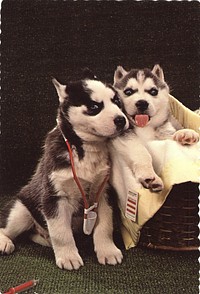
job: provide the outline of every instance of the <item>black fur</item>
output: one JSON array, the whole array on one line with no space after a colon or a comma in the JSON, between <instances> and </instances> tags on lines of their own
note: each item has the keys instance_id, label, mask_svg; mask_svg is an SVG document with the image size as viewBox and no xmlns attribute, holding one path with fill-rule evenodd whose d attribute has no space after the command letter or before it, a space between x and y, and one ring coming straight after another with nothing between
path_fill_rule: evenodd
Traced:
<instances>
[{"instance_id":1,"label":"black fur","mask_svg":"<svg viewBox=\"0 0 200 294\"><path fill-rule=\"evenodd\" d=\"M60 131L58 127L51 132L47 135L45 143L44 153L39 163L36 171L28 185L23 188L17 196L28 209L31 213L34 218L43 228L45 223L43 215L48 218L56 217L57 211L57 204L60 198L57 196L52 184L48 177L53 171L58 170L69 167L71 163L70 163L67 146ZM80 143L82 144L80 138L74 133L72 137L73 131L66 127L64 130L66 137L70 138L70 143L74 145L79 155L79 159L83 158L84 153Z\"/></svg>"},{"instance_id":2,"label":"black fur","mask_svg":"<svg viewBox=\"0 0 200 294\"><path fill-rule=\"evenodd\" d=\"M86 79L99 80L97 76L95 75L94 74L90 69L86 67L87 68L83 68L82 71L82 79Z\"/></svg>"},{"instance_id":3,"label":"black fur","mask_svg":"<svg viewBox=\"0 0 200 294\"><path fill-rule=\"evenodd\" d=\"M11 210L14 206L15 204L15 200L17 199L14 199L10 201L5 205L4 209L1 209L0 214L1 218L0 216L0 228L5 228L7 224L7 220Z\"/></svg>"},{"instance_id":4,"label":"black fur","mask_svg":"<svg viewBox=\"0 0 200 294\"><path fill-rule=\"evenodd\" d=\"M69 167L71 165L69 157L69 152L61 132L61 130L69 141L71 145L75 147L80 161L84 156L83 143L81 139L77 136L68 120L67 121L68 115L67 116L68 109L71 105L78 106L84 104L88 105L91 101L89 92L85 92L82 80L77 82L73 82L68 85L68 89L66 101L65 101L59 106L58 113L58 118L60 122L60 126L56 128L47 135L45 142L43 155L38 165L35 173L29 183L18 193L17 197L28 209L34 218L41 226L45 227L45 221L44 216L47 218L51 218L56 217L57 211L57 207L60 197L57 196L53 186L48 176L54 171Z\"/></svg>"}]
</instances>

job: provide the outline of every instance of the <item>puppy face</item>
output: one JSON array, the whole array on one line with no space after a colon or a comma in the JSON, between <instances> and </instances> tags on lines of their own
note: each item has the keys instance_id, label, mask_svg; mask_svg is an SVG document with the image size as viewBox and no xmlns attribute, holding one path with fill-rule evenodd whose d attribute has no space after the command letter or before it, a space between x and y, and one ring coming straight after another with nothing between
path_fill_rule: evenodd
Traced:
<instances>
[{"instance_id":1,"label":"puppy face","mask_svg":"<svg viewBox=\"0 0 200 294\"><path fill-rule=\"evenodd\" d=\"M152 71L148 69L141 70L133 69L127 73L120 65L115 72L114 79L114 85L123 101L125 110L128 117L133 124L139 127L144 127L149 124L154 123L155 118L159 115L163 115L168 112L168 99L169 89L167 85L164 80L164 75L162 70L159 65L155 65Z\"/></svg>"},{"instance_id":2,"label":"puppy face","mask_svg":"<svg viewBox=\"0 0 200 294\"><path fill-rule=\"evenodd\" d=\"M127 119L121 109L121 102L116 91L112 87L108 86L97 80L93 79L86 79L75 82L70 82L67 86L61 85L56 81L53 81L58 93L60 102L60 112L63 118L69 122L77 135L84 140L89 141L104 140L105 138L114 137L128 128L129 124Z\"/></svg>"}]
</instances>

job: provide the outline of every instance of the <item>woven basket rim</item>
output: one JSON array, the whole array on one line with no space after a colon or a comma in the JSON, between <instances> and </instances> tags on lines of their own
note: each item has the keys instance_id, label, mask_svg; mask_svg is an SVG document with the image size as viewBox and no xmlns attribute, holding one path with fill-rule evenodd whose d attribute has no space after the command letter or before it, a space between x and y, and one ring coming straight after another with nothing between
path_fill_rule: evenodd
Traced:
<instances>
[{"instance_id":1,"label":"woven basket rim","mask_svg":"<svg viewBox=\"0 0 200 294\"><path fill-rule=\"evenodd\" d=\"M179 247L163 245L157 245L153 244L150 242L151 243L140 242L140 245L150 249L162 250L177 251L192 251L199 250L199 247L197 246L185 246Z\"/></svg>"}]
</instances>

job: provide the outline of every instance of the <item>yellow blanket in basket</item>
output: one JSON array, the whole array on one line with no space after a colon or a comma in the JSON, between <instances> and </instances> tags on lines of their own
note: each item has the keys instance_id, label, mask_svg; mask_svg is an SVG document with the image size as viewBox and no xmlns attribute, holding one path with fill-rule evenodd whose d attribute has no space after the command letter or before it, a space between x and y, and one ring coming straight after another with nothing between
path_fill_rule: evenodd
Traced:
<instances>
[{"instance_id":1,"label":"yellow blanket in basket","mask_svg":"<svg viewBox=\"0 0 200 294\"><path fill-rule=\"evenodd\" d=\"M136 223L126 217L121 209L122 224L121 229L123 239L126 249L136 246L139 240L141 227L160 209L171 190L174 184L184 183L189 181L199 183L200 177L200 143L196 144L193 146L184 146L172 140L166 140L162 141L154 141L148 144L153 158L153 162L156 162L157 169L156 171L161 177L164 183L164 190L159 193L153 193L146 189L142 188L138 191L139 196L138 203L138 209ZM172 96L170 94L169 99L171 113L181 124L184 128L191 128L200 133L200 116L187 108ZM180 198L181 196L181 190L180 192Z\"/></svg>"}]
</instances>

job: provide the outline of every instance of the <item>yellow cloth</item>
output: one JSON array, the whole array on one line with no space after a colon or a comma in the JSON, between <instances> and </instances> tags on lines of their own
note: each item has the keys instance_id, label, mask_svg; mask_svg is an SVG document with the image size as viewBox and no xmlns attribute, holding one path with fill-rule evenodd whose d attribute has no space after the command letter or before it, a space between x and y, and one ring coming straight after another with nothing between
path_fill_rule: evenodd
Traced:
<instances>
[{"instance_id":1,"label":"yellow cloth","mask_svg":"<svg viewBox=\"0 0 200 294\"><path fill-rule=\"evenodd\" d=\"M128 249L136 246L139 240L141 227L160 209L171 190L174 184L177 184L189 181L199 183L200 175L200 164L199 166L200 158L200 145L199 143L192 146L184 146L174 141L166 140L164 141L155 141L150 143L150 148L152 152L153 161L158 161L162 156L162 165L164 162L163 168L160 175L164 183L164 190L159 193L153 193L146 189L142 188L138 191L139 195L137 221L133 222L126 217L121 208L121 216L122 220L121 231L125 247ZM200 120L200 116L194 113L170 95L170 108L173 115L183 126L185 128L191 128L199 132ZM159 155L157 151L157 150L159 150Z\"/></svg>"},{"instance_id":2,"label":"yellow cloth","mask_svg":"<svg viewBox=\"0 0 200 294\"><path fill-rule=\"evenodd\" d=\"M189 128L194 130L200 134L200 116L186 107L180 102L171 95L169 95L169 101L170 109L172 114L179 122L184 128Z\"/></svg>"}]
</instances>

